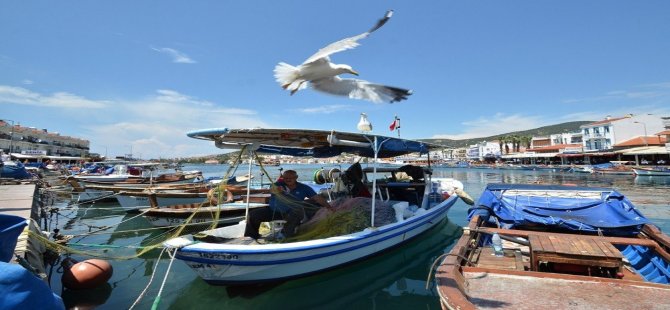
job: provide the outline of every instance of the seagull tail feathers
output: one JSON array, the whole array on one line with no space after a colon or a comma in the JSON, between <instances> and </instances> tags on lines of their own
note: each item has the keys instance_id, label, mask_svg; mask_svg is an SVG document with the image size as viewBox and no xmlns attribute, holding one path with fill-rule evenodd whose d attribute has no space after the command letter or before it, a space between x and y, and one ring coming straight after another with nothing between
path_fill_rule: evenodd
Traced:
<instances>
[{"instance_id":1,"label":"seagull tail feathers","mask_svg":"<svg viewBox=\"0 0 670 310\"><path fill-rule=\"evenodd\" d=\"M280 85L283 88L291 91L291 95L297 91L306 87L305 83L306 81L300 78L300 73L298 68L283 62L281 62L274 68L274 75L277 81Z\"/></svg>"}]
</instances>

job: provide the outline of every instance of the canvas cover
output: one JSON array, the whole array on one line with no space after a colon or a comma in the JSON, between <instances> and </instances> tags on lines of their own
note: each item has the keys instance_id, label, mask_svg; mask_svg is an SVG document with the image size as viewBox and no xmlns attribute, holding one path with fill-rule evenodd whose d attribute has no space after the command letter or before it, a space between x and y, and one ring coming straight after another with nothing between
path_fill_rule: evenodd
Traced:
<instances>
[{"instance_id":1,"label":"canvas cover","mask_svg":"<svg viewBox=\"0 0 670 310\"><path fill-rule=\"evenodd\" d=\"M430 150L444 147L439 145L413 140L382 136L377 136L370 134L320 130L296 129L272 129L262 128L240 129L216 128L193 131L186 134L193 138L214 141L217 147L227 149L235 149L245 145L256 145L256 151L260 153L322 158L332 157L344 153L354 154L365 157L374 157L372 142L377 138L378 157L385 158L414 153L427 154ZM331 143L330 137L334 137L342 143Z\"/></svg>"},{"instance_id":2,"label":"canvas cover","mask_svg":"<svg viewBox=\"0 0 670 310\"><path fill-rule=\"evenodd\" d=\"M564 186L504 184L489 184L486 188L474 207L469 210L468 220L476 214L485 217L492 223L498 222L502 228L513 228L543 225L549 228L561 230L575 230L593 232L601 232L607 235L633 235L638 233L643 225L650 222L634 206L629 200L614 189Z\"/></svg>"}]
</instances>

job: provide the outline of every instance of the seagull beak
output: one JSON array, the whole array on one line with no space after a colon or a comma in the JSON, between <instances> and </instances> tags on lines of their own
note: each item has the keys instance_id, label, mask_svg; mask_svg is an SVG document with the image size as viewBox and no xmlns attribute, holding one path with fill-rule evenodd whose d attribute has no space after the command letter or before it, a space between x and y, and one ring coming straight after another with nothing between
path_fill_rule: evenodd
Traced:
<instances>
[{"instance_id":1,"label":"seagull beak","mask_svg":"<svg viewBox=\"0 0 670 310\"><path fill-rule=\"evenodd\" d=\"M350 73L357 76L359 75L359 73L352 69L351 71L350 69Z\"/></svg>"}]
</instances>

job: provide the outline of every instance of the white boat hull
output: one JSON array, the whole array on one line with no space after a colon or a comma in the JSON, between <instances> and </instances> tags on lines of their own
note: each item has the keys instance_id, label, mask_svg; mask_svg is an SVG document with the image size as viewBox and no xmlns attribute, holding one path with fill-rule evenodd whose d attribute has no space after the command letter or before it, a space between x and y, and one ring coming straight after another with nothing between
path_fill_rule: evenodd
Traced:
<instances>
[{"instance_id":1,"label":"white boat hull","mask_svg":"<svg viewBox=\"0 0 670 310\"><path fill-rule=\"evenodd\" d=\"M116 198L123 209L127 211L134 211L139 209L144 208L150 207L150 202L148 197L139 196L123 195L117 195ZM158 207L163 207L172 205L189 204L205 202L206 198L198 197L161 197L157 196L156 200Z\"/></svg>"},{"instance_id":2,"label":"white boat hull","mask_svg":"<svg viewBox=\"0 0 670 310\"><path fill-rule=\"evenodd\" d=\"M94 202L104 200L108 198L113 199L114 191L96 190L86 190L77 194L76 202L80 204Z\"/></svg>"},{"instance_id":3,"label":"white boat hull","mask_svg":"<svg viewBox=\"0 0 670 310\"><path fill-rule=\"evenodd\" d=\"M454 195L420 215L416 215L403 221L347 235L301 242L257 245L245 245L206 243L196 243L180 248L177 253L177 258L183 260L208 283L218 285L252 283L271 281L301 276L325 270L370 256L400 244L420 234L436 225L446 218L448 209L455 203L458 196Z\"/></svg>"},{"instance_id":4,"label":"white boat hull","mask_svg":"<svg viewBox=\"0 0 670 310\"><path fill-rule=\"evenodd\" d=\"M670 171L649 170L644 169L633 169L636 175L641 176L670 176Z\"/></svg>"},{"instance_id":5,"label":"white boat hull","mask_svg":"<svg viewBox=\"0 0 670 310\"><path fill-rule=\"evenodd\" d=\"M163 217L149 216L143 216L152 226L159 227L169 227L178 226L182 225L186 223L186 219L184 218ZM221 218L217 221L219 225L223 224L227 224L236 223L242 220L244 220L245 216L237 216L233 217ZM212 223L212 218L192 218L188 225L208 225Z\"/></svg>"}]
</instances>

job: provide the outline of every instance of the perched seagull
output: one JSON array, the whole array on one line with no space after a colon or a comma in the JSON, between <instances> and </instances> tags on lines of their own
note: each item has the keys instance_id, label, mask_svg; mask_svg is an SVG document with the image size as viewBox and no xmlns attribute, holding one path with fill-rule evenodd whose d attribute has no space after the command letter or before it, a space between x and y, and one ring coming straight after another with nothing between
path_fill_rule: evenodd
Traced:
<instances>
[{"instance_id":1,"label":"perched seagull","mask_svg":"<svg viewBox=\"0 0 670 310\"><path fill-rule=\"evenodd\" d=\"M281 87L290 91L292 95L296 92L307 87L308 81L315 90L335 95L346 96L353 99L365 99L376 103L387 102L392 103L407 99L408 96L412 94L411 90L377 84L357 79L341 78L337 75L348 73L358 75L348 64L335 64L330 61L329 55L342 51L355 48L359 45L358 40L365 38L385 24L391 18L393 11L389 10L383 18L378 21L374 27L364 33L335 42L321 49L297 67L281 62L274 68L274 76Z\"/></svg>"},{"instance_id":2,"label":"perched seagull","mask_svg":"<svg viewBox=\"0 0 670 310\"><path fill-rule=\"evenodd\" d=\"M362 113L360 114L361 116L359 122L357 125L357 129L362 132L368 132L372 131L372 125L367 118L367 117L366 113Z\"/></svg>"}]
</instances>

